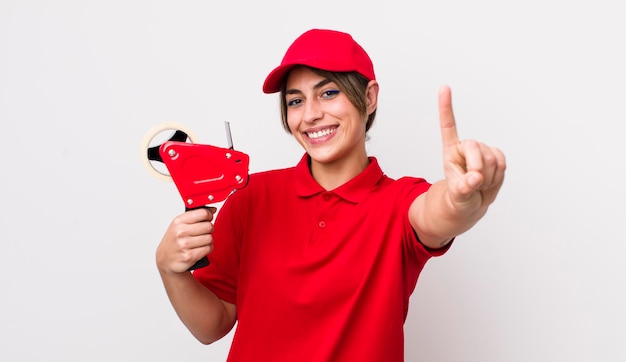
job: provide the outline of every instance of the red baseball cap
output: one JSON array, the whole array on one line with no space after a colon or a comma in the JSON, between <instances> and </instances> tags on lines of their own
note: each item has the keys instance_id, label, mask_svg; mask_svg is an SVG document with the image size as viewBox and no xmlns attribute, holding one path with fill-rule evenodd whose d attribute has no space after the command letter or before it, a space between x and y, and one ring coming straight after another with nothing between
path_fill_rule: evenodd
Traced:
<instances>
[{"instance_id":1,"label":"red baseball cap","mask_svg":"<svg viewBox=\"0 0 626 362\"><path fill-rule=\"evenodd\" d=\"M292 68L297 65L304 65L323 70L335 72L358 72L369 80L375 79L375 75L372 62L365 50L353 39L351 35L340 31L321 29L311 29L302 34L291 44L283 58L281 64L269 73L263 85L263 92L268 94L280 91L283 79Z\"/></svg>"}]
</instances>

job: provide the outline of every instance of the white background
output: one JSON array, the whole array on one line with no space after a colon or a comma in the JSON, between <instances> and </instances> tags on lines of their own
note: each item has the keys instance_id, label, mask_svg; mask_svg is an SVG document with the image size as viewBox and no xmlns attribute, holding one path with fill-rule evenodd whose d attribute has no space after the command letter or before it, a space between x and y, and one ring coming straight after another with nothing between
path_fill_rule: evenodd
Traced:
<instances>
[{"instance_id":1,"label":"white background","mask_svg":"<svg viewBox=\"0 0 626 362\"><path fill-rule=\"evenodd\" d=\"M263 78L279 62L288 45L303 31L316 27L349 31L371 54L381 87L378 116L367 147L390 176L417 175L434 181L442 177L436 94L441 84L450 84L461 138L475 138L504 150L509 170L499 198L478 226L458 238L448 255L429 261L414 292L406 328L406 359L414 361L625 361L625 237L617 231L624 226L623 137L626 65L624 15L619 1L457 1L242 1L0 1L0 117L1 127L0 200L0 361L224 361L231 336L208 347L198 344L178 320L164 293L154 262L154 251L169 221L184 208L174 185L154 178L141 163L141 144L149 128L164 122L178 122L193 130L199 142L226 146L223 122L230 121L235 147L251 155L250 172L293 165L301 157L301 148L281 129L276 96L261 93Z\"/></svg>"}]
</instances>

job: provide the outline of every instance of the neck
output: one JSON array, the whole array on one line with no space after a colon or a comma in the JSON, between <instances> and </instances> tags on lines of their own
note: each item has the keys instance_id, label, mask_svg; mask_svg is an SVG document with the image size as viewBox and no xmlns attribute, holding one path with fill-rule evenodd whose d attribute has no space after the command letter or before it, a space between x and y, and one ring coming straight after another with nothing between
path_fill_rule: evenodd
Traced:
<instances>
[{"instance_id":1,"label":"neck","mask_svg":"<svg viewBox=\"0 0 626 362\"><path fill-rule=\"evenodd\" d=\"M325 190L332 190L337 188L354 178L364 170L369 164L369 158L365 155L356 160L347 160L324 163L317 162L311 159L310 169L313 177Z\"/></svg>"}]
</instances>

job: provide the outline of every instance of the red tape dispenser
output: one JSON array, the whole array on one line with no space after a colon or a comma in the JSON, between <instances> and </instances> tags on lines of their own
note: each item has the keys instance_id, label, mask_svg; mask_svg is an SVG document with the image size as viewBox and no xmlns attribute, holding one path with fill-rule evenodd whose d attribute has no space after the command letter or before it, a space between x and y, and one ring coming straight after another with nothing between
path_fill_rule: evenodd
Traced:
<instances>
[{"instance_id":1,"label":"red tape dispenser","mask_svg":"<svg viewBox=\"0 0 626 362\"><path fill-rule=\"evenodd\" d=\"M185 205L187 211L223 201L234 192L246 186L249 178L249 156L242 152L234 150L230 130L230 125L226 121L226 129L228 148L224 148L210 145L193 143L191 134L178 126L162 127L161 131L169 129L174 132L172 136L161 144L147 148L147 160L163 163L167 169L167 174L151 164L152 168L164 177L171 177L175 184ZM209 265L208 259L205 257L192 266L189 271Z\"/></svg>"}]
</instances>

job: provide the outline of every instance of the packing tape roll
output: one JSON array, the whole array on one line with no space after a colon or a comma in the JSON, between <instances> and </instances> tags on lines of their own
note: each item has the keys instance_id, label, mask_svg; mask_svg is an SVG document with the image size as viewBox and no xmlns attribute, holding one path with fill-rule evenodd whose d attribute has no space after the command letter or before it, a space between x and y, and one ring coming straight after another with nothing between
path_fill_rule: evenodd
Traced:
<instances>
[{"instance_id":1,"label":"packing tape roll","mask_svg":"<svg viewBox=\"0 0 626 362\"><path fill-rule=\"evenodd\" d=\"M144 165L153 176L164 181L172 181L171 177L164 163L148 159L148 149L162 144L168 141L176 131L183 131L188 137L187 142L196 143L195 135L183 126L173 122L167 122L157 125L148 131L142 142L141 149L141 158Z\"/></svg>"}]
</instances>

